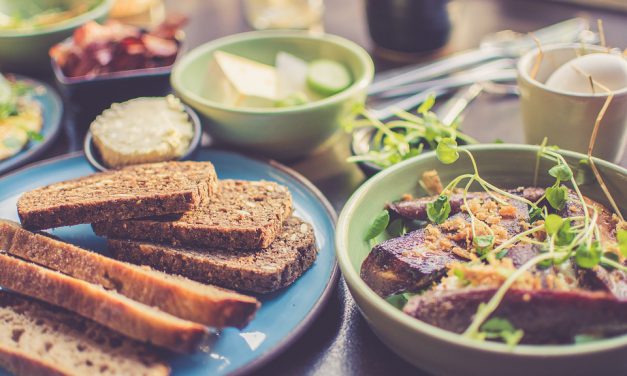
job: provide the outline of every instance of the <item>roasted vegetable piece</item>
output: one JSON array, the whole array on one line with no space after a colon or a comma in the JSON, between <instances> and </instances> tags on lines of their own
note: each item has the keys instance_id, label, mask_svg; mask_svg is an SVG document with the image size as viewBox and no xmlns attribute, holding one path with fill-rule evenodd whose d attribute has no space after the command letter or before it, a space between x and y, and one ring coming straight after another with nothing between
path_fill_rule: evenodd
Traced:
<instances>
[{"instance_id":1,"label":"roasted vegetable piece","mask_svg":"<svg viewBox=\"0 0 627 376\"><path fill-rule=\"evenodd\" d=\"M599 291L595 292L580 290L567 291L549 290L521 290L511 289L507 293L492 317L506 318L515 328L524 330L522 342L532 344L565 343L572 342L574 336L580 334L605 335L617 335L627 332L627 301L621 301L608 293ZM402 310L407 314L420 320L443 329L461 334L470 324L480 303L487 302L496 292L496 288L469 288L449 291L432 291L412 297Z\"/></svg>"}]
</instances>

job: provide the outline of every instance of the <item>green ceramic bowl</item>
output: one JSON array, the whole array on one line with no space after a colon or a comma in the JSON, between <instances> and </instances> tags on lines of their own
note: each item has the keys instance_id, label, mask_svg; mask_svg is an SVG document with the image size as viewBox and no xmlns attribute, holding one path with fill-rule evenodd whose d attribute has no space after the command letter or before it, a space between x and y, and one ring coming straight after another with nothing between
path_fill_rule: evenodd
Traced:
<instances>
[{"instance_id":1,"label":"green ceramic bowl","mask_svg":"<svg viewBox=\"0 0 627 376\"><path fill-rule=\"evenodd\" d=\"M219 141L279 159L290 159L310 153L327 141L340 127L340 122L355 105L365 101L367 87L372 80L374 71L372 60L366 51L351 41L333 35L315 35L297 31L259 31L239 34L212 41L189 52L176 63L171 76L172 87L178 96L201 115L209 133ZM242 108L226 105L207 99L207 92L217 89L208 72L209 64L216 50L220 50L264 63L273 65L277 52L285 51L308 61L318 58L332 59L348 67L353 77L353 84L342 92L321 100L297 106L280 108Z\"/></svg>"},{"instance_id":2,"label":"green ceramic bowl","mask_svg":"<svg viewBox=\"0 0 627 376\"><path fill-rule=\"evenodd\" d=\"M0 12L10 15L18 13L25 14L34 14L39 9L48 9L68 4L87 3L91 5L89 10L72 18L47 26L26 30L0 30L0 70L11 72L33 72L50 70L50 59L47 52L53 45L69 37L76 28L85 23L92 20L103 21L107 16L115 0L0 0Z\"/></svg>"},{"instance_id":3,"label":"green ceramic bowl","mask_svg":"<svg viewBox=\"0 0 627 376\"><path fill-rule=\"evenodd\" d=\"M340 215L336 232L336 244L339 264L351 293L371 328L384 343L403 358L414 365L435 374L458 375L571 375L612 374L627 374L627 335L586 344L533 346L521 345L512 350L504 344L474 341L453 333L442 330L405 315L374 293L359 276L360 267L371 248L362 239L374 216L381 211L385 203L398 199L404 192L422 196L427 193L417 190L417 180L423 171L436 168L445 183L460 174L473 171L470 162L462 153L459 160L451 165L444 165L436 159L435 154L431 152L403 162L377 174L358 189L349 200ZM532 184L537 147L525 145L475 145L467 147L477 159L480 175L501 187L514 187ZM627 202L627 170L599 159L597 165L616 201L620 204ZM607 204L601 191L596 185L582 185L583 194ZM572 152L562 152L567 161L575 163L585 155ZM540 185L548 186L550 181L548 174L543 174ZM547 171L551 164L543 160L540 171Z\"/></svg>"}]
</instances>

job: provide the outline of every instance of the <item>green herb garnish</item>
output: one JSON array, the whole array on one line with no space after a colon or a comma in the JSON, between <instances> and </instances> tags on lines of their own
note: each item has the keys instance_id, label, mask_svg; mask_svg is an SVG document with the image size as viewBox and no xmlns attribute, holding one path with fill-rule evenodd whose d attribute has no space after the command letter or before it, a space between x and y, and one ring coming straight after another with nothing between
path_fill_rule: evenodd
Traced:
<instances>
[{"instance_id":1,"label":"green herb garnish","mask_svg":"<svg viewBox=\"0 0 627 376\"><path fill-rule=\"evenodd\" d=\"M381 234L385 230L389 223L390 217L388 210L384 210L378 214L373 221L371 225L367 231L365 237L365 241L369 241L375 238Z\"/></svg>"},{"instance_id":2,"label":"green herb garnish","mask_svg":"<svg viewBox=\"0 0 627 376\"><path fill-rule=\"evenodd\" d=\"M509 320L502 318L495 317L486 321L481 327L481 330L478 336L489 339L500 339L508 345L508 346L513 347L517 345L523 337L524 333L521 329L516 330Z\"/></svg>"},{"instance_id":3,"label":"green herb garnish","mask_svg":"<svg viewBox=\"0 0 627 376\"><path fill-rule=\"evenodd\" d=\"M419 155L425 150L435 150L444 138L468 144L478 143L475 139L458 131L456 122L450 125L444 124L431 109L435 102L435 96L430 96L420 106L415 114L400 110L397 114L397 119L384 123L379 120L362 106L356 106L350 115L341 123L347 133L361 127L373 127L377 130L372 138L370 148L367 153L348 157L347 162L360 162L364 161L373 163L380 167L385 168L412 157Z\"/></svg>"},{"instance_id":4,"label":"green herb garnish","mask_svg":"<svg viewBox=\"0 0 627 376\"><path fill-rule=\"evenodd\" d=\"M432 202L427 204L427 215L429 219L434 223L439 224L443 223L448 218L451 211L451 207L448 196L444 195L440 195L436 200Z\"/></svg>"},{"instance_id":5,"label":"green herb garnish","mask_svg":"<svg viewBox=\"0 0 627 376\"><path fill-rule=\"evenodd\" d=\"M549 203L554 209L558 210L562 210L565 206L568 195L568 189L563 185L558 186L553 186L546 189L546 198Z\"/></svg>"}]
</instances>

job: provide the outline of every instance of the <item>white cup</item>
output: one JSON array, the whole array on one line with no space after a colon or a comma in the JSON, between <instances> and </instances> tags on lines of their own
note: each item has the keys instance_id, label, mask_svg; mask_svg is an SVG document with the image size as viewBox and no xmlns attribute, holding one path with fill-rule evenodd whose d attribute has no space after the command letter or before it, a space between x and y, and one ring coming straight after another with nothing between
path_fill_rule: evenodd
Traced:
<instances>
[{"instance_id":1,"label":"white cup","mask_svg":"<svg viewBox=\"0 0 627 376\"><path fill-rule=\"evenodd\" d=\"M547 87L544 83L555 70L579 55L597 52L605 52L604 48L597 46L586 46L584 50L580 44L542 46L543 57L535 78L531 78L531 72L534 68L539 50L535 49L524 55L518 62L518 82L526 142L532 144L539 144L547 136L549 145L556 145L563 149L586 153L597 116L608 96L608 93L584 94L564 92ZM596 140L593 155L599 158L614 162L620 161L627 141L627 87L613 92L614 96L602 120Z\"/></svg>"}]
</instances>

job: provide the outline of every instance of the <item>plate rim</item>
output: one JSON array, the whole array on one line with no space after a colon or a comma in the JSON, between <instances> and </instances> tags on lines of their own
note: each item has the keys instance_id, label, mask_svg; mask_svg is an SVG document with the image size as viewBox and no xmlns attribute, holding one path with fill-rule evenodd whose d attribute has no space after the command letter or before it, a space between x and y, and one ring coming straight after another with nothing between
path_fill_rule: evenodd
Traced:
<instances>
[{"instance_id":1,"label":"plate rim","mask_svg":"<svg viewBox=\"0 0 627 376\"><path fill-rule=\"evenodd\" d=\"M44 81L19 74L11 74L21 81L25 81L30 82L37 86L41 86L45 88L46 94L58 107L58 113L52 116L50 127L50 135L46 138L32 147L23 149L17 154L10 157L0 162L0 175L7 172L8 173L0 178L1 179L30 165L29 163L39 163L48 159L37 162L31 162L51 147L60 134L62 127L64 112L64 104L58 92L51 85ZM45 121L43 126L46 126ZM36 101L41 104L39 100Z\"/></svg>"},{"instance_id":2,"label":"plate rim","mask_svg":"<svg viewBox=\"0 0 627 376\"><path fill-rule=\"evenodd\" d=\"M229 375L237 376L249 374L266 365L288 349L287 348L298 340L311 326L326 306L334 291L339 278L339 268L335 250L335 233L332 240L329 244L334 248L333 254L334 260L330 276L322 293L312 308L293 330L273 347L243 366L230 372ZM288 175L305 188L319 201L330 218L335 232L338 216L336 211L325 196L314 184L301 174L293 169L273 159L260 157L218 148L198 148L199 153L203 150L234 154L252 160L264 163ZM48 165L80 157L86 158L83 151L74 151L25 165L0 177L0 185L5 181L31 169Z\"/></svg>"}]
</instances>

